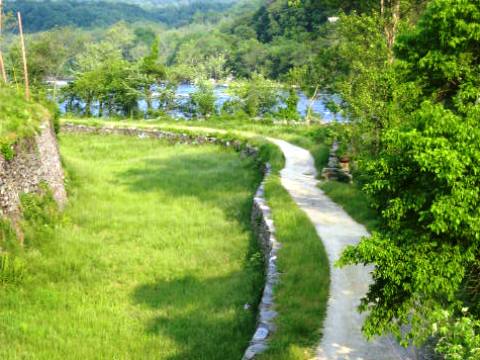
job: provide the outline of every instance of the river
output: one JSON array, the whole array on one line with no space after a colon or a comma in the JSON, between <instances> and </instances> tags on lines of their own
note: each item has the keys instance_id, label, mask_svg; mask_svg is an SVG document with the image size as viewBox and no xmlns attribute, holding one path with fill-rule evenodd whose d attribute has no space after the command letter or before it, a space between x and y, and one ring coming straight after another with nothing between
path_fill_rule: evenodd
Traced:
<instances>
[{"instance_id":1,"label":"river","mask_svg":"<svg viewBox=\"0 0 480 360\"><path fill-rule=\"evenodd\" d=\"M326 102L330 97L326 95L320 95L313 101L312 112L326 122L334 121L335 117L326 107ZM177 87L175 94L175 101L180 104L187 102L191 93L192 93L196 90L196 86L191 84L182 84ZM215 103L217 110L220 110L225 102L231 99L231 96L227 93L228 85L215 85L214 90L216 101ZM299 91L298 93L299 99L297 109L301 118L305 117L311 100L303 93ZM185 118L188 116L179 109L175 109L168 112L173 118ZM146 100L139 100L139 107L142 112L146 112L147 108ZM98 104L94 104L92 107L92 115L98 115ZM66 112L66 102L65 102L59 104L62 114ZM159 104L158 100L153 100L153 108L158 108ZM84 104L74 104L81 109ZM341 119L341 116L337 114L336 118L337 120ZM58 84L58 86L65 85L63 84ZM280 103L280 107L284 104Z\"/></svg>"}]
</instances>

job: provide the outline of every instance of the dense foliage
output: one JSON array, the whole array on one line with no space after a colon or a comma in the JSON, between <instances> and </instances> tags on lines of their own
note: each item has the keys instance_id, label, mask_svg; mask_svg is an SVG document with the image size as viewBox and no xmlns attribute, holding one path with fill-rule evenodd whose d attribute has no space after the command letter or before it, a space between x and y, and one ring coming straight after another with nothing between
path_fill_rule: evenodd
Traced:
<instances>
[{"instance_id":1,"label":"dense foliage","mask_svg":"<svg viewBox=\"0 0 480 360\"><path fill-rule=\"evenodd\" d=\"M338 87L351 101L346 108L354 117L356 131L362 132L363 145L352 143L363 175L364 188L371 197L380 216L380 224L371 237L363 239L358 246L347 248L339 264L375 263L374 282L362 303L361 310L369 312L364 328L365 333L370 336L392 332L407 343L421 344L433 337L439 351L449 359L477 359L480 354L478 270L480 255L480 189L480 132L478 128L480 117L479 97L480 63L480 5L466 0L432 0L417 25L406 30L395 40L395 60L389 63L388 42L374 50L363 52L379 62L349 61L348 67L361 70L354 73L345 72L343 76L354 81L352 85ZM358 28L346 28L362 19L367 33L380 39L371 43L381 45L386 36L375 26L374 15L341 19L346 23L339 25L340 31L356 35ZM361 47L363 42L353 37L353 43Z\"/></svg>"},{"instance_id":2,"label":"dense foliage","mask_svg":"<svg viewBox=\"0 0 480 360\"><path fill-rule=\"evenodd\" d=\"M233 4L220 1L194 2L180 6L171 5L167 7L146 9L138 5L121 2L94 1L88 2L81 2L72 0L50 1L17 0L13 2L6 1L6 12L21 12L24 18L25 30L29 32L43 31L59 27L74 26L84 28L113 25L119 21L135 22L142 21L160 22L170 26L181 26L190 23L198 13L202 13L205 19L218 20L218 13L225 11Z\"/></svg>"}]
</instances>

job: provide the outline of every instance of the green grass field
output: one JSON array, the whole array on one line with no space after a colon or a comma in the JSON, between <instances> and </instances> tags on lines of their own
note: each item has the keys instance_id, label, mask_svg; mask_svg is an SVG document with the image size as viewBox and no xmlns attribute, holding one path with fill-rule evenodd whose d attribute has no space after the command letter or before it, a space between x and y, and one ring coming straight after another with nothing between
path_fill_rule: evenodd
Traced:
<instances>
[{"instance_id":1,"label":"green grass field","mask_svg":"<svg viewBox=\"0 0 480 360\"><path fill-rule=\"evenodd\" d=\"M322 243L309 219L296 205L280 183L278 172L284 167L284 161L279 149L271 144L267 146L270 150L269 160L273 166L274 173L267 183L266 196L271 207L277 232L276 237L283 245L279 255L279 269L282 274L281 283L275 288L276 300L276 307L279 313L276 322L278 329L270 340L270 348L260 359L284 360L304 360L313 358L315 347L321 337L321 330L326 311L329 287L329 262ZM286 127L282 126L250 125L229 127L218 123L214 128L233 130L245 135L258 133L282 138L297 142L304 146L317 146L322 152L329 147L304 134L316 129ZM108 125L156 128L164 123L108 121ZM173 123L171 128L181 132L183 128L193 131L208 127L204 122L188 122L188 124L179 123L180 129ZM103 126L105 122L75 119L67 119L77 123ZM323 159L316 157L317 166ZM258 137L250 140L257 141Z\"/></svg>"},{"instance_id":2,"label":"green grass field","mask_svg":"<svg viewBox=\"0 0 480 360\"><path fill-rule=\"evenodd\" d=\"M20 284L0 288L0 359L240 359L255 328L256 309L244 310L244 304L257 304L263 283L263 264L256 241L251 232L249 218L252 198L261 177L251 160L242 158L236 153L213 146L168 145L157 140L145 140L123 137L79 136L61 135L61 150L69 174L70 203L63 217L51 231L37 229L35 238L26 237L27 248L22 256L26 265L25 276Z\"/></svg>"},{"instance_id":3,"label":"green grass field","mask_svg":"<svg viewBox=\"0 0 480 360\"><path fill-rule=\"evenodd\" d=\"M332 139L329 130L326 126L316 124L311 126L293 125L274 125L268 122L242 119L215 117L217 118L206 120L189 120L187 121L164 118L156 120L119 120L91 118L65 118L61 121L80 124L104 126L106 125L123 126L130 126L143 128L174 127L185 127L192 130L204 128L218 129L253 135L267 136L282 139L304 148L310 151L314 157L316 167L320 170L327 165Z\"/></svg>"}]
</instances>

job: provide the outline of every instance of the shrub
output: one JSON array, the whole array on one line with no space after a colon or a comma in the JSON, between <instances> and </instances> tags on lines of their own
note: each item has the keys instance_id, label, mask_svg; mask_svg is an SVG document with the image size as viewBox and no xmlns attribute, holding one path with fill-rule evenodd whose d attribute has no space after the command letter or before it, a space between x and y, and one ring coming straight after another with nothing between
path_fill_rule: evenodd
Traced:
<instances>
[{"instance_id":1,"label":"shrub","mask_svg":"<svg viewBox=\"0 0 480 360\"><path fill-rule=\"evenodd\" d=\"M193 116L197 116L208 117L215 113L215 100L216 100L212 84L205 80L200 80L196 82L197 90L190 95L190 100Z\"/></svg>"},{"instance_id":2,"label":"shrub","mask_svg":"<svg viewBox=\"0 0 480 360\"><path fill-rule=\"evenodd\" d=\"M297 120L300 118L297 107L299 101L299 97L295 89L291 88L289 90L288 96L284 100L286 107L282 108L278 111L278 116L284 119L291 120Z\"/></svg>"},{"instance_id":3,"label":"shrub","mask_svg":"<svg viewBox=\"0 0 480 360\"><path fill-rule=\"evenodd\" d=\"M261 75L257 74L253 74L251 80L239 81L232 84L229 89L230 94L235 98L233 101L237 101L245 112L252 117L265 115L274 111L278 104L280 99L279 88L278 84L271 80L266 79Z\"/></svg>"}]
</instances>

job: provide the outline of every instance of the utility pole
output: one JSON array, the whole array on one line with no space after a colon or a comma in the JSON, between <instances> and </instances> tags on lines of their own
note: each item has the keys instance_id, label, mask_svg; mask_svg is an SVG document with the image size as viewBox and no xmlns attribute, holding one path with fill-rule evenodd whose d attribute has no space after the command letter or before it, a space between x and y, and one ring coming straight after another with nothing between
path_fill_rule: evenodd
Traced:
<instances>
[{"instance_id":1,"label":"utility pole","mask_svg":"<svg viewBox=\"0 0 480 360\"><path fill-rule=\"evenodd\" d=\"M17 14L20 34L21 44L23 63L24 72L25 90L25 96L27 100L30 100L30 90L29 86L28 69L24 37L23 32L23 28L21 14L19 11Z\"/></svg>"},{"instance_id":2,"label":"utility pole","mask_svg":"<svg viewBox=\"0 0 480 360\"><path fill-rule=\"evenodd\" d=\"M0 0L0 74L2 77L4 84L5 82L6 85L7 81L5 66L3 59L3 56L1 48L2 31L3 19L3 7L2 0Z\"/></svg>"}]
</instances>

